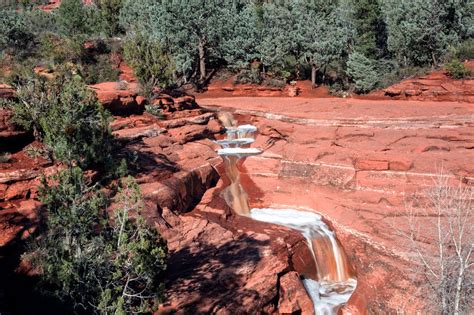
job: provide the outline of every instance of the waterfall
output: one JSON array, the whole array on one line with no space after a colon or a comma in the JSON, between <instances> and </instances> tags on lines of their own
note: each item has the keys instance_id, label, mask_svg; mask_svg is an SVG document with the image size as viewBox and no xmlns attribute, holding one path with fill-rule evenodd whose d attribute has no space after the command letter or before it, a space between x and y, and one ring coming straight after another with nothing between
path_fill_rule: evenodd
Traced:
<instances>
[{"instance_id":1,"label":"waterfall","mask_svg":"<svg viewBox=\"0 0 474 315\"><path fill-rule=\"evenodd\" d=\"M227 127L226 134L227 135L226 139L215 141L223 148L218 150L218 154L223 157L226 175L230 182L229 186L223 192L226 203L239 215L249 215L250 211L248 201L248 195L244 190L240 182L240 173L237 166L238 161L243 158L260 154L262 151L256 148L248 148L242 147L254 143L254 138L252 136L257 129L251 125L244 125L236 127Z\"/></svg>"},{"instance_id":2,"label":"waterfall","mask_svg":"<svg viewBox=\"0 0 474 315\"><path fill-rule=\"evenodd\" d=\"M346 257L337 241L334 233L323 221L320 215L312 212L292 209L250 209L247 195L240 182L240 173L237 166L239 160L246 157L257 155L262 153L261 149L247 147L255 141L253 135L258 129L251 125L245 125L237 126L232 116L228 114L221 114L220 120L226 124L226 139L216 141L222 148L218 150L218 154L223 158L226 175L231 183L224 191L224 199L236 214L248 216L255 220L281 225L299 231L306 239L315 263L317 279L302 279L303 283L314 304L316 314L335 315L340 307L347 302L355 288L357 282L353 276Z\"/></svg>"},{"instance_id":3,"label":"waterfall","mask_svg":"<svg viewBox=\"0 0 474 315\"><path fill-rule=\"evenodd\" d=\"M266 209L252 209L250 213L251 218L256 220L285 226L298 231L306 238L314 259L317 270L317 279L303 279L303 283L313 302L316 314L321 314L328 315L337 314L338 309L347 302L355 288L356 282L353 276L346 257L336 239L335 235L322 220L321 216L313 212L290 209L280 209L268 208Z\"/></svg>"}]
</instances>

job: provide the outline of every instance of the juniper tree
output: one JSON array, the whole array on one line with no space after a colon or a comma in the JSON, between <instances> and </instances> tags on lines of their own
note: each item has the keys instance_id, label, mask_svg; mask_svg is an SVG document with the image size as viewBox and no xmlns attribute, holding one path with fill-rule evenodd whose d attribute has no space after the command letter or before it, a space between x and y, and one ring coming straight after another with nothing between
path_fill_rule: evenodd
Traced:
<instances>
[{"instance_id":1,"label":"juniper tree","mask_svg":"<svg viewBox=\"0 0 474 315\"><path fill-rule=\"evenodd\" d=\"M122 14L122 25L131 29L138 29L146 32L157 39L162 45L164 49L170 52L176 64L176 71L186 79L197 76L201 82L207 78L207 66L220 59L219 43L222 36L221 31L229 19L234 3L222 0L214 0L210 1L198 0L155 1L143 0L137 5L142 9ZM123 12L134 6L132 1L125 1ZM137 19L134 22L132 16Z\"/></svg>"},{"instance_id":2,"label":"juniper tree","mask_svg":"<svg viewBox=\"0 0 474 315\"><path fill-rule=\"evenodd\" d=\"M259 22L259 17L257 7L251 3L246 5L229 7L228 18L225 24L226 27L222 30L222 37L219 44L222 57L226 62L229 67L236 69L245 68L252 61L260 57L257 48L261 40L262 28Z\"/></svg>"},{"instance_id":3,"label":"juniper tree","mask_svg":"<svg viewBox=\"0 0 474 315\"><path fill-rule=\"evenodd\" d=\"M397 59L405 64L423 65L428 64L438 64L440 58L447 50L449 46L458 43L459 40L467 36L472 28L472 16L474 9L472 1L457 0L453 1L435 0L383 0L383 9L387 25L388 35L388 47L390 51Z\"/></svg>"},{"instance_id":4,"label":"juniper tree","mask_svg":"<svg viewBox=\"0 0 474 315\"><path fill-rule=\"evenodd\" d=\"M345 0L341 0L337 3L333 4L329 4L325 1L316 1L308 2L304 1L298 2L295 12L298 17L296 25L296 31L299 35L300 44L302 53L299 59L311 66L311 81L314 86L316 82L317 71L329 63L333 60L340 58L347 52L349 43L354 34L350 19L350 7Z\"/></svg>"}]
</instances>

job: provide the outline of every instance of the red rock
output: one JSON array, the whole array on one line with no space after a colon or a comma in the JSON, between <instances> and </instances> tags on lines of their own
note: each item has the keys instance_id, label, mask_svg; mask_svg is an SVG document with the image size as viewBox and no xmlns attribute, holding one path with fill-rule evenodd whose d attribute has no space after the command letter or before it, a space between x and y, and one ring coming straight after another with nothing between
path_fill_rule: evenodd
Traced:
<instances>
[{"instance_id":1,"label":"red rock","mask_svg":"<svg viewBox=\"0 0 474 315\"><path fill-rule=\"evenodd\" d=\"M14 97L15 91L11 86L4 84L0 84L0 99L11 99Z\"/></svg>"},{"instance_id":2,"label":"red rock","mask_svg":"<svg viewBox=\"0 0 474 315\"><path fill-rule=\"evenodd\" d=\"M10 148L16 148L26 144L32 140L32 136L31 133L23 131L21 128L15 125L10 122L11 114L9 110L4 109L0 109L0 151L6 151Z\"/></svg>"},{"instance_id":3,"label":"red rock","mask_svg":"<svg viewBox=\"0 0 474 315\"><path fill-rule=\"evenodd\" d=\"M29 182L25 181L22 181L14 183L8 187L4 195L4 199L8 201L9 200L16 199L20 199L24 198L28 195L30 187Z\"/></svg>"},{"instance_id":4,"label":"red rock","mask_svg":"<svg viewBox=\"0 0 474 315\"><path fill-rule=\"evenodd\" d=\"M399 159L397 160L393 160L389 161L389 168L390 170L399 171L408 171L413 167L413 163L411 160L403 159Z\"/></svg>"},{"instance_id":5,"label":"red rock","mask_svg":"<svg viewBox=\"0 0 474 315\"><path fill-rule=\"evenodd\" d=\"M138 96L138 87L136 83L127 83L122 87L121 83L113 82L105 82L89 86L96 92L99 102L114 115L128 115L136 113L142 113L144 109L144 105L143 98Z\"/></svg>"},{"instance_id":6,"label":"red rock","mask_svg":"<svg viewBox=\"0 0 474 315\"><path fill-rule=\"evenodd\" d=\"M299 277L298 273L293 271L287 273L280 278L280 298L278 308L278 312L281 314L315 314L313 304L304 287Z\"/></svg>"},{"instance_id":7,"label":"red rock","mask_svg":"<svg viewBox=\"0 0 474 315\"><path fill-rule=\"evenodd\" d=\"M29 222L34 222L38 221L39 217L38 215L42 204L40 202L33 200L29 199L31 200L21 201L17 211L24 217L31 221Z\"/></svg>"},{"instance_id":8,"label":"red rock","mask_svg":"<svg viewBox=\"0 0 474 315\"><path fill-rule=\"evenodd\" d=\"M144 106L147 102L147 99L144 97L139 95L138 96L137 95L135 99L136 103L140 106Z\"/></svg>"},{"instance_id":9,"label":"red rock","mask_svg":"<svg viewBox=\"0 0 474 315\"><path fill-rule=\"evenodd\" d=\"M3 200L5 196L5 193L8 187L8 185L2 184L0 184L0 200Z\"/></svg>"},{"instance_id":10,"label":"red rock","mask_svg":"<svg viewBox=\"0 0 474 315\"><path fill-rule=\"evenodd\" d=\"M384 170L388 170L389 168L389 164L387 161L375 160L365 160L361 159L363 160L357 160L355 164L355 168L359 170L377 170L379 171Z\"/></svg>"},{"instance_id":11,"label":"red rock","mask_svg":"<svg viewBox=\"0 0 474 315\"><path fill-rule=\"evenodd\" d=\"M409 89L407 90L404 91L404 92L406 96L416 96L421 95L422 91L421 90Z\"/></svg>"}]
</instances>

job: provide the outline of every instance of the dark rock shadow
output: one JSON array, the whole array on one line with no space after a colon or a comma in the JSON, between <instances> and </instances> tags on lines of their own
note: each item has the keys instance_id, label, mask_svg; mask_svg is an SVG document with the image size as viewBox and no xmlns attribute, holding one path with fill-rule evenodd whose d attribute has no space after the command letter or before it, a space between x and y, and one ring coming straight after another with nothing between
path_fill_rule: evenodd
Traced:
<instances>
[{"instance_id":1,"label":"dark rock shadow","mask_svg":"<svg viewBox=\"0 0 474 315\"><path fill-rule=\"evenodd\" d=\"M244 235L218 246L207 244L199 244L197 248L186 247L169 255L168 265L167 286L169 294L179 297L180 303L178 312L185 314L197 314L202 313L204 308L213 313L224 307L228 313L235 314L243 312L244 306L248 306L250 301L256 304L262 303L255 311L270 302L260 299L261 293L254 290L244 289L247 274L251 272L262 258L259 248L268 245L270 241L260 241Z\"/></svg>"}]
</instances>

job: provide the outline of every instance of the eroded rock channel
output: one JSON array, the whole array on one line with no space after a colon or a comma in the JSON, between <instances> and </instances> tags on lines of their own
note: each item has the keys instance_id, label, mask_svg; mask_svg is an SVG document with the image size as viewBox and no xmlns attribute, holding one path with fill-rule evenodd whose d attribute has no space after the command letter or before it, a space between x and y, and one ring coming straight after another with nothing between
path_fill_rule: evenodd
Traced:
<instances>
[{"instance_id":1,"label":"eroded rock channel","mask_svg":"<svg viewBox=\"0 0 474 315\"><path fill-rule=\"evenodd\" d=\"M247 194L240 183L240 175L237 164L240 160L250 156L256 156L263 152L257 148L247 148L254 140L254 135L258 128L251 125L243 125L237 126L233 125L226 126L226 138L216 142L224 148L218 150L218 154L223 157L225 166L226 175L231 183L224 189L224 196L226 201L236 214L249 217L255 220L281 225L300 232L306 238L314 263L314 268L307 270L299 270L305 289L313 301L315 314L336 314L340 307L347 302L356 286L356 280L343 250L336 239L335 235L323 221L320 215L312 212L293 209L254 208L250 210ZM235 122L233 118L225 120ZM308 261L303 264L308 265Z\"/></svg>"}]
</instances>

